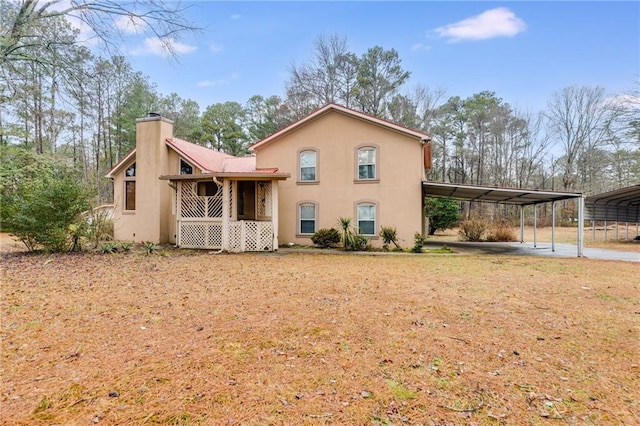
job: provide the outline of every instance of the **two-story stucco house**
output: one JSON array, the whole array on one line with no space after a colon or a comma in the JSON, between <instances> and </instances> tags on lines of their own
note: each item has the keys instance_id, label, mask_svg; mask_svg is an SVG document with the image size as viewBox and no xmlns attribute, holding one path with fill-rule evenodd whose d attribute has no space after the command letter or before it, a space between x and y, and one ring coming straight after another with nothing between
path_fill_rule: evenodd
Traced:
<instances>
[{"instance_id":1,"label":"two-story stucco house","mask_svg":"<svg viewBox=\"0 0 640 426\"><path fill-rule=\"evenodd\" d=\"M121 160L106 176L114 179L114 230L116 239L176 244L180 247L251 251L275 250L281 243L311 244L311 237L318 229L336 227L339 217L350 217L360 233L370 238L373 246L379 246L378 235L381 226L397 227L399 237L407 245L412 244L414 232L423 232L424 225L422 188L425 166L429 162L428 135L339 105L328 104L298 121L255 143L251 148L255 156L238 158L172 137L172 122L157 115L138 119L136 149Z\"/></svg>"}]
</instances>

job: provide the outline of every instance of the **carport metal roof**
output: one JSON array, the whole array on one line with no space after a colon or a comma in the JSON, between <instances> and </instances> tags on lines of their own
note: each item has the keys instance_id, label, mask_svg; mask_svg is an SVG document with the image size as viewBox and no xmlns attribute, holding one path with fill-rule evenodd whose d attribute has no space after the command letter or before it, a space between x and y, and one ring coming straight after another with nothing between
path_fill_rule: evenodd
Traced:
<instances>
[{"instance_id":1,"label":"carport metal roof","mask_svg":"<svg viewBox=\"0 0 640 426\"><path fill-rule=\"evenodd\" d=\"M583 250L583 213L584 199L582 193L574 192L545 191L541 190L509 188L488 186L467 185L448 183L442 183L423 181L423 195L427 196L444 197L465 201L471 201L515 205L520 206L520 241L525 242L523 237L524 215L524 206L551 202L552 203L563 200L576 199L578 204L577 256L581 258ZM552 209L552 251L555 251L555 209ZM536 247L536 210L534 207L534 247Z\"/></svg>"},{"instance_id":2,"label":"carport metal roof","mask_svg":"<svg viewBox=\"0 0 640 426\"><path fill-rule=\"evenodd\" d=\"M603 221L605 220L636 223L640 222L640 184L612 191L591 196L585 198L586 219Z\"/></svg>"},{"instance_id":3,"label":"carport metal roof","mask_svg":"<svg viewBox=\"0 0 640 426\"><path fill-rule=\"evenodd\" d=\"M451 198L466 201L474 201L515 205L524 206L570 199L582 198L582 194L575 192L567 192L549 191L529 189L521 189L487 186L466 185L449 183L427 182L422 182L424 194L430 196Z\"/></svg>"}]
</instances>

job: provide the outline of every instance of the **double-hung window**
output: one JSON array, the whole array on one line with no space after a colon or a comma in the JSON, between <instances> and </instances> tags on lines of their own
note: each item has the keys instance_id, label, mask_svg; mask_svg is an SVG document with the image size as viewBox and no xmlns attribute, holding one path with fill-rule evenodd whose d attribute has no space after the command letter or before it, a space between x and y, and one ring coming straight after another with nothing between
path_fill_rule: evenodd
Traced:
<instances>
[{"instance_id":1,"label":"double-hung window","mask_svg":"<svg viewBox=\"0 0 640 426\"><path fill-rule=\"evenodd\" d=\"M357 205L357 219L358 233L364 235L371 236L375 236L376 224L376 205L371 203L362 203Z\"/></svg>"},{"instance_id":2,"label":"double-hung window","mask_svg":"<svg viewBox=\"0 0 640 426\"><path fill-rule=\"evenodd\" d=\"M136 164L135 162L125 170L124 180L125 188L125 192L124 196L125 200L125 210L130 211L135 211L136 185Z\"/></svg>"},{"instance_id":3,"label":"double-hung window","mask_svg":"<svg viewBox=\"0 0 640 426\"><path fill-rule=\"evenodd\" d=\"M317 212L316 204L310 203L303 203L299 205L299 234L308 235L312 235L316 232Z\"/></svg>"},{"instance_id":4,"label":"double-hung window","mask_svg":"<svg viewBox=\"0 0 640 426\"><path fill-rule=\"evenodd\" d=\"M360 180L373 180L377 179L376 160L376 147L362 147L357 150L357 178Z\"/></svg>"},{"instance_id":5,"label":"double-hung window","mask_svg":"<svg viewBox=\"0 0 640 426\"><path fill-rule=\"evenodd\" d=\"M299 182L317 182L317 152L312 150L305 150L300 152L299 157L299 163L300 167L299 174Z\"/></svg>"}]
</instances>

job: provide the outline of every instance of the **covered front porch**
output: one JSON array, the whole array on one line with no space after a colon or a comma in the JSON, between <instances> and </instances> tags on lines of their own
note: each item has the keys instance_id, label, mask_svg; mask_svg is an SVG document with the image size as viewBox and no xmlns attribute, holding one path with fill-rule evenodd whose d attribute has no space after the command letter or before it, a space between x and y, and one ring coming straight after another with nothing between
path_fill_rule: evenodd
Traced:
<instances>
[{"instance_id":1,"label":"covered front porch","mask_svg":"<svg viewBox=\"0 0 640 426\"><path fill-rule=\"evenodd\" d=\"M248 174L222 176L207 174L209 175L184 175L162 177L170 182L175 191L174 206L176 225L176 245L181 248L219 250L231 252L260 251L273 251L278 249L278 181L288 176Z\"/></svg>"}]
</instances>

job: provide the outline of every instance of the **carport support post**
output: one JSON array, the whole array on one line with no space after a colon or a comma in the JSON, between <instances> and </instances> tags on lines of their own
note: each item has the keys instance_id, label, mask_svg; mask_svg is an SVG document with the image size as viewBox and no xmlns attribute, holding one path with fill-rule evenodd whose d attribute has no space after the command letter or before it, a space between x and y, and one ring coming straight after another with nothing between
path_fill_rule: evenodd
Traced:
<instances>
[{"instance_id":1,"label":"carport support post","mask_svg":"<svg viewBox=\"0 0 640 426\"><path fill-rule=\"evenodd\" d=\"M535 249L537 246L537 204L534 204L533 207L534 216L533 229L533 245Z\"/></svg>"},{"instance_id":2,"label":"carport support post","mask_svg":"<svg viewBox=\"0 0 640 426\"><path fill-rule=\"evenodd\" d=\"M577 256L582 258L583 252L583 243L584 221L583 217L584 209L584 199L582 195L578 199L578 227Z\"/></svg>"},{"instance_id":3,"label":"carport support post","mask_svg":"<svg viewBox=\"0 0 640 426\"><path fill-rule=\"evenodd\" d=\"M521 244L524 243L524 206L520 205L520 242Z\"/></svg>"},{"instance_id":4,"label":"carport support post","mask_svg":"<svg viewBox=\"0 0 640 426\"><path fill-rule=\"evenodd\" d=\"M552 201L552 235L551 233L552 241L552 252L555 252L555 201Z\"/></svg>"}]
</instances>

